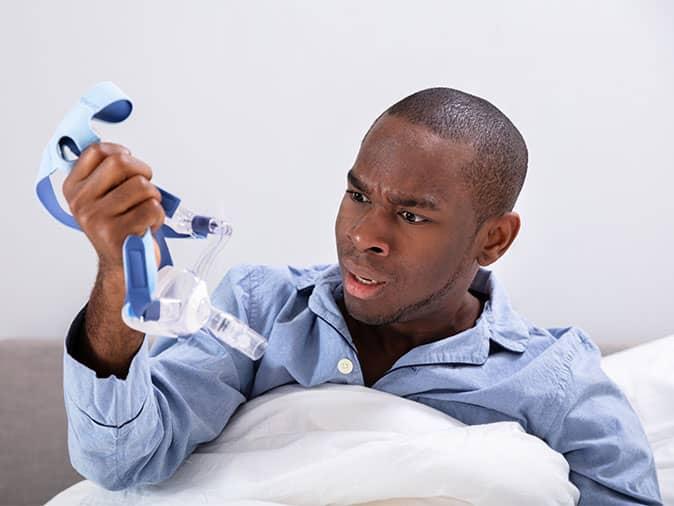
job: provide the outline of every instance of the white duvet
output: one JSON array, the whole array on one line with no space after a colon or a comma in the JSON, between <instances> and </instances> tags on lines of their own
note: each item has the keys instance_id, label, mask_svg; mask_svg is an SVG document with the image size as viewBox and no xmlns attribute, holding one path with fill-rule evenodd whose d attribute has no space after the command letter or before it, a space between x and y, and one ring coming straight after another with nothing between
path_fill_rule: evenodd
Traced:
<instances>
[{"instance_id":1,"label":"white duvet","mask_svg":"<svg viewBox=\"0 0 674 506\"><path fill-rule=\"evenodd\" d=\"M217 440L200 447L189 457L172 478L161 484L116 492L107 491L88 481L80 482L52 499L48 506L168 505L202 504L237 505L365 505L371 506L418 505L574 505L579 493L568 480L568 466L565 460L540 440L524 432L517 423L505 422L469 427L427 406L365 387L327 384L311 390L296 386L284 386L242 405Z\"/></svg>"},{"instance_id":2,"label":"white duvet","mask_svg":"<svg viewBox=\"0 0 674 506\"><path fill-rule=\"evenodd\" d=\"M88 481L80 482L52 499L47 506L178 505L216 504L230 506L307 505L415 506L466 505L575 505L579 492L568 480L568 463L539 439L525 433L518 424L509 422L468 426L422 404L363 387L327 384L312 390L293 385L282 387L242 405L217 440L196 449L172 478L161 484L116 492L107 491ZM603 367L626 393L642 421L654 451L665 505L674 503L674 336L604 358Z\"/></svg>"}]
</instances>

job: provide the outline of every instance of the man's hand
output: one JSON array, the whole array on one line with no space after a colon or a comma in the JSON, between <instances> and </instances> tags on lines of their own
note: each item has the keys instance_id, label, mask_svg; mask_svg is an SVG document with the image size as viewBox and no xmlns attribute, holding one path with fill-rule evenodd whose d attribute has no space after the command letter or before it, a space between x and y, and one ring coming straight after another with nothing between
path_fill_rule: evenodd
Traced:
<instances>
[{"instance_id":1,"label":"man's hand","mask_svg":"<svg viewBox=\"0 0 674 506\"><path fill-rule=\"evenodd\" d=\"M121 271L123 267L122 262L122 246L126 237L132 234L142 236L149 226L154 232L163 224L165 216L161 203L161 194L151 182L152 172L149 166L141 161L132 157L128 149L116 144L101 143L92 145L84 151L63 184L63 193L74 217L94 247L99 257L99 266L101 270ZM159 251L155 242L155 253L158 258Z\"/></svg>"},{"instance_id":2,"label":"man's hand","mask_svg":"<svg viewBox=\"0 0 674 506\"><path fill-rule=\"evenodd\" d=\"M97 372L99 378L114 374L120 377L126 377L131 360L142 344L143 334L127 327L120 316L125 294L122 253L123 242L128 235L143 235L149 226L154 232L163 224L165 216L161 203L161 195L155 186L149 182L153 173L147 164L132 157L129 150L119 145L102 143L92 145L84 151L63 184L63 193L74 217L96 250L99 260L98 275L86 310L84 335L80 335L71 352L75 358ZM159 263L159 249L155 240L155 254Z\"/></svg>"}]
</instances>

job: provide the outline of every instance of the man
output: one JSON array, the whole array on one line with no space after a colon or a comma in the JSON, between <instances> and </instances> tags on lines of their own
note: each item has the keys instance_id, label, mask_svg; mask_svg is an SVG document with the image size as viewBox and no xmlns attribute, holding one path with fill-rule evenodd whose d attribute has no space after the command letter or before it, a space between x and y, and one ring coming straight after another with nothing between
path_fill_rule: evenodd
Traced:
<instances>
[{"instance_id":1,"label":"man","mask_svg":"<svg viewBox=\"0 0 674 506\"><path fill-rule=\"evenodd\" d=\"M377 119L362 141L335 224L339 265L303 269L242 266L232 269L214 292L214 303L238 317L270 340L266 355L256 363L200 332L185 340L159 339L150 351L143 335L124 326L120 316L124 291L121 246L127 234L141 234L149 226L156 230L164 220L158 192L150 182L151 170L119 145L103 144L85 150L63 188L74 215L98 252L100 270L89 302L75 320L66 341L65 390L71 459L77 471L111 490L168 479L197 445L217 437L238 405L277 386L291 383L312 386L327 382L365 385L424 403L469 424L514 420L566 457L583 505L661 504L652 454L638 419L621 392L601 371L599 350L579 328L545 329L534 326L511 309L503 288L486 268L503 255L517 236L521 218L512 210L525 179L528 155L523 137L502 112L483 99L455 90L439 88L418 92L392 106Z\"/></svg>"}]
</instances>

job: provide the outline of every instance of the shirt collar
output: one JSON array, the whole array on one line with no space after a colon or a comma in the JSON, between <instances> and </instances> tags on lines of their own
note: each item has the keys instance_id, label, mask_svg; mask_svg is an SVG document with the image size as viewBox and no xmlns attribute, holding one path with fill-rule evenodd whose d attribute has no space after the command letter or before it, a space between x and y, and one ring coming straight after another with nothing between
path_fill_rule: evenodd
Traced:
<instances>
[{"instance_id":1,"label":"shirt collar","mask_svg":"<svg viewBox=\"0 0 674 506\"><path fill-rule=\"evenodd\" d=\"M412 349L397 361L394 366L435 363L460 363L480 365L486 362L489 355L490 341L494 341L507 350L520 353L525 351L529 340L529 324L511 308L506 291L491 271L480 268L471 284L471 290L484 294L487 298L482 312L474 326L459 333ZM355 348L345 321L337 304L337 300L343 298L343 287L339 265L335 264L305 271L294 279L298 291L313 289L309 299L309 309L336 329L347 341L351 347Z\"/></svg>"}]
</instances>

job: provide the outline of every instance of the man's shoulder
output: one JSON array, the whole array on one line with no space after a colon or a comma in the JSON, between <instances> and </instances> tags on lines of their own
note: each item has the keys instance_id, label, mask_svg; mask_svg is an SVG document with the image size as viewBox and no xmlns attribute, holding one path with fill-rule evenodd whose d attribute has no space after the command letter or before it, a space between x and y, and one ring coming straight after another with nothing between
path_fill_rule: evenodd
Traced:
<instances>
[{"instance_id":1,"label":"man's shoulder","mask_svg":"<svg viewBox=\"0 0 674 506\"><path fill-rule=\"evenodd\" d=\"M492 361L489 387L499 392L501 397L517 408L518 418L523 424L525 430L543 438L549 435L552 427L558 430L564 414L582 398L599 385L603 388L613 389L601 368L601 355L598 348L581 328L572 326L548 328L530 325L528 331L528 340L525 350L521 353L494 353L488 362Z\"/></svg>"},{"instance_id":2,"label":"man's shoulder","mask_svg":"<svg viewBox=\"0 0 674 506\"><path fill-rule=\"evenodd\" d=\"M598 347L582 328L575 326L546 328L529 324L529 339L525 355L529 355L529 360L542 360L551 359L568 368L572 362L582 356L595 358L597 362L601 357L601 353Z\"/></svg>"},{"instance_id":3,"label":"man's shoulder","mask_svg":"<svg viewBox=\"0 0 674 506\"><path fill-rule=\"evenodd\" d=\"M530 330L530 340L523 358L525 367L537 377L548 377L549 382L541 381L538 386L544 389L549 388L557 392L557 399L556 404L560 407L572 401L594 384L610 382L601 369L601 353L598 347L584 330L578 326L545 328L532 326Z\"/></svg>"},{"instance_id":4,"label":"man's shoulder","mask_svg":"<svg viewBox=\"0 0 674 506\"><path fill-rule=\"evenodd\" d=\"M337 264L318 264L301 267L289 265L247 264L243 263L233 266L226 274L222 282L244 284L251 290L259 287L270 288L289 288L301 290L316 284L322 279L336 277L340 274Z\"/></svg>"},{"instance_id":5,"label":"man's shoulder","mask_svg":"<svg viewBox=\"0 0 674 506\"><path fill-rule=\"evenodd\" d=\"M214 295L217 299L226 298L234 298L247 301L261 307L277 306L299 292L323 282L337 283L340 278L340 273L338 265L332 264L318 264L305 267L298 267L290 265L279 266L260 264L238 264L229 269L214 291Z\"/></svg>"},{"instance_id":6,"label":"man's shoulder","mask_svg":"<svg viewBox=\"0 0 674 506\"><path fill-rule=\"evenodd\" d=\"M214 305L234 315L264 335L270 331L279 314L288 306L297 309L308 305L307 299L303 298L303 290L325 281L335 282L339 275L338 265L322 264L305 267L263 265L259 264L238 264L229 269L214 291L211 298Z\"/></svg>"},{"instance_id":7,"label":"man's shoulder","mask_svg":"<svg viewBox=\"0 0 674 506\"><path fill-rule=\"evenodd\" d=\"M589 349L597 349L596 345L584 329L578 326L554 327L544 327L533 324L525 320L528 323L530 336L534 339L539 338L548 346L552 346L558 344L573 346L578 346Z\"/></svg>"}]
</instances>

